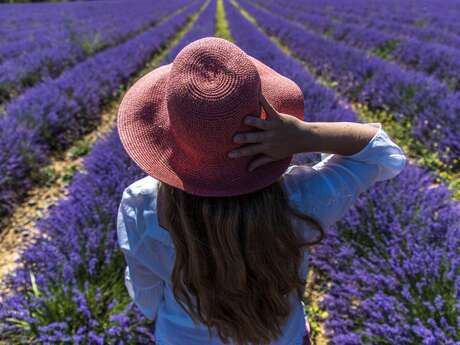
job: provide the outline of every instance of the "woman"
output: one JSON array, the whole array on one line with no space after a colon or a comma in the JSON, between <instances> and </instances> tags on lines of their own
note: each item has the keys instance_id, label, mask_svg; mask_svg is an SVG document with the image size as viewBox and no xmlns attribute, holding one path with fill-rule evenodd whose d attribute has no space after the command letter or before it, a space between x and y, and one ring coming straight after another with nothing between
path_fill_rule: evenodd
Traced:
<instances>
[{"instance_id":1,"label":"woman","mask_svg":"<svg viewBox=\"0 0 460 345\"><path fill-rule=\"evenodd\" d=\"M120 104L118 122L120 138L128 154L148 175L124 189L118 213L118 239L127 263L125 281L129 294L146 317L155 321L155 343L161 345L194 344L274 344L293 345L310 344L309 329L301 298L304 290L307 271L307 246L320 242L328 228L343 216L360 194L376 182L396 177L406 164L406 155L388 136L379 123L365 124L346 122L304 122L303 94L297 85L225 39L207 37L186 45L171 64L158 67L137 81L128 91ZM312 167L305 165L289 165L293 154L302 152L321 152L330 154Z\"/></svg>"}]
</instances>

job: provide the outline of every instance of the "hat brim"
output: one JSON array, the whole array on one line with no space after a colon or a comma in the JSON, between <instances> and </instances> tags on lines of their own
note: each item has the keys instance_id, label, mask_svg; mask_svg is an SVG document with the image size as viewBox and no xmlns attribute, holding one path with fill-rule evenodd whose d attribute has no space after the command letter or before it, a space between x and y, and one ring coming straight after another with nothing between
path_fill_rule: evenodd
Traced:
<instances>
[{"instance_id":1,"label":"hat brim","mask_svg":"<svg viewBox=\"0 0 460 345\"><path fill-rule=\"evenodd\" d=\"M233 196L249 193L263 188L275 182L289 166L292 156L278 161L268 163L243 176L223 176L226 172L231 170L234 159L230 159L225 165L208 167L202 166L198 169L192 169L190 165L185 163L191 159L175 143L175 139L171 132L167 104L165 95L168 78L173 62L156 68L137 80L134 84L126 93L119 107L117 122L118 132L122 143L128 155L147 174L163 182L192 194L204 196ZM279 73L252 56L248 56L255 66L260 76L262 92L268 101L280 112L287 113L303 120L304 116L304 101L302 91L295 82ZM218 183L200 178L205 170L210 168L222 171L222 177ZM237 159L255 159L251 156Z\"/></svg>"}]
</instances>

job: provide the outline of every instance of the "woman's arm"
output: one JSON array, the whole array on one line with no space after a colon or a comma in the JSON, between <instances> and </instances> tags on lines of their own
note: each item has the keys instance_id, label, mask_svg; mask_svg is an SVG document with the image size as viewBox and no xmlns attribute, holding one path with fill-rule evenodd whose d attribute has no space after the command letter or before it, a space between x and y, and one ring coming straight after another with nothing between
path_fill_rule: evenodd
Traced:
<instances>
[{"instance_id":1,"label":"woman's arm","mask_svg":"<svg viewBox=\"0 0 460 345\"><path fill-rule=\"evenodd\" d=\"M299 121L298 125L299 135L299 147L295 153L306 152L318 152L345 155L352 155L358 152L365 147L378 132L378 128L370 126L367 124L348 122L309 122Z\"/></svg>"},{"instance_id":2,"label":"woman's arm","mask_svg":"<svg viewBox=\"0 0 460 345\"><path fill-rule=\"evenodd\" d=\"M269 103L261 93L260 103L268 115L266 121L254 116L247 116L243 122L263 131L238 133L233 137L234 143L247 144L229 152L229 158L236 158L258 154L263 154L252 161L248 168L251 171L260 166L267 163L289 157L296 153L307 152L319 152L346 155L351 155L358 152L367 145L376 134L378 129L370 125L351 122L305 122L291 115L277 112Z\"/></svg>"},{"instance_id":3,"label":"woman's arm","mask_svg":"<svg viewBox=\"0 0 460 345\"><path fill-rule=\"evenodd\" d=\"M144 191L149 186L144 186L140 183L145 183L146 179L141 179L134 182L124 189L118 209L117 218L117 240L126 262L124 280L126 288L130 297L148 319L155 321L161 300L164 298L164 287L165 283L164 279L165 263L170 260L170 252L160 245L158 241L151 241L151 237L147 235L147 227L145 217L145 213L153 214L153 210L149 209L144 209L144 205L149 204L144 201Z\"/></svg>"},{"instance_id":4,"label":"woman's arm","mask_svg":"<svg viewBox=\"0 0 460 345\"><path fill-rule=\"evenodd\" d=\"M253 143L236 149L238 157L261 153L262 155L254 159L249 166L249 171L268 162L287 157L299 152L315 152L332 153L327 157L312 167L305 165L292 165L285 171L282 181L291 205L301 213L308 215L318 221L324 230L340 219L354 203L359 195L378 181L382 181L397 176L405 166L407 159L402 149L394 143L382 128L380 123L363 124L348 122L304 122L291 115L277 112L261 94L261 102L268 115L266 121L254 116L247 117L244 122L264 131L241 133L235 135L234 140L239 143ZM308 238L308 233L304 230L303 235Z\"/></svg>"},{"instance_id":5,"label":"woman's arm","mask_svg":"<svg viewBox=\"0 0 460 345\"><path fill-rule=\"evenodd\" d=\"M375 136L360 150L351 155L331 154L313 166L303 165L293 165L288 168L283 176L283 182L291 204L301 213L306 214L315 219L325 228L331 225L341 218L354 203L360 194L372 186L375 182L382 181L395 177L404 169L407 159L402 149L396 144L391 139L383 129L380 123L367 124L377 130ZM303 233L306 239L311 241L311 231L304 228Z\"/></svg>"}]
</instances>

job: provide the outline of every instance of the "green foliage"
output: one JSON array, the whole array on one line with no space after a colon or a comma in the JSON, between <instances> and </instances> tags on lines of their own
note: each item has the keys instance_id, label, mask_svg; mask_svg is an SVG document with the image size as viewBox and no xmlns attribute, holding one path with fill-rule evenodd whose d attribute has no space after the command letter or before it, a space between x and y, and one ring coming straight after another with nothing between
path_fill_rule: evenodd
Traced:
<instances>
[{"instance_id":1,"label":"green foliage","mask_svg":"<svg viewBox=\"0 0 460 345\"><path fill-rule=\"evenodd\" d=\"M305 303L305 313L308 317L310 328L310 338L315 339L323 333L321 329L321 325L320 321L325 320L328 316L328 312L321 309L316 301L312 300L309 300L308 303Z\"/></svg>"},{"instance_id":2,"label":"green foliage","mask_svg":"<svg viewBox=\"0 0 460 345\"><path fill-rule=\"evenodd\" d=\"M20 150L20 153L25 160L25 163L28 168L29 166L31 179L33 182L37 181L39 182L43 180L43 178L48 179L48 177L53 173L49 171L45 171L45 177L42 173L42 170L38 168L40 164L39 163L37 159L37 157L32 151L27 148L23 146ZM6 176L6 179L10 179L12 177L10 176Z\"/></svg>"},{"instance_id":3,"label":"green foliage","mask_svg":"<svg viewBox=\"0 0 460 345\"><path fill-rule=\"evenodd\" d=\"M418 19L413 22L413 26L421 28L423 28L430 24L430 20L427 18L421 18L419 19Z\"/></svg>"},{"instance_id":4,"label":"green foliage","mask_svg":"<svg viewBox=\"0 0 460 345\"><path fill-rule=\"evenodd\" d=\"M252 16L243 8L234 0L230 0L230 1L236 8L240 10L240 11L243 16L244 17L252 23L258 27L257 22L253 16ZM261 7L259 5L255 4L253 4L257 7Z\"/></svg>"},{"instance_id":5,"label":"green foliage","mask_svg":"<svg viewBox=\"0 0 460 345\"><path fill-rule=\"evenodd\" d=\"M323 34L324 35L328 37L332 36L334 32L335 31L333 27L330 27L324 31Z\"/></svg>"},{"instance_id":6,"label":"green foliage","mask_svg":"<svg viewBox=\"0 0 460 345\"><path fill-rule=\"evenodd\" d=\"M76 46L80 46L86 55L89 56L104 48L105 45L102 40L100 32L92 33L94 32L88 33L83 33L75 29L75 24L69 19L64 19L64 29L68 31L68 35L71 42Z\"/></svg>"},{"instance_id":7,"label":"green foliage","mask_svg":"<svg viewBox=\"0 0 460 345\"><path fill-rule=\"evenodd\" d=\"M387 40L383 45L371 50L370 53L376 56L378 56L382 58L387 60L391 58L392 52L396 49L400 42L398 39Z\"/></svg>"},{"instance_id":8,"label":"green foliage","mask_svg":"<svg viewBox=\"0 0 460 345\"><path fill-rule=\"evenodd\" d=\"M46 185L50 186L58 179L59 175L59 174L54 167L50 166L47 166L40 168L34 176L34 182L40 185Z\"/></svg>"},{"instance_id":9,"label":"green foliage","mask_svg":"<svg viewBox=\"0 0 460 345\"><path fill-rule=\"evenodd\" d=\"M401 103L407 103L407 104L411 103L413 98L416 94L416 90L414 86L413 85L409 85L409 86L402 87L400 91L401 99Z\"/></svg>"},{"instance_id":10,"label":"green foliage","mask_svg":"<svg viewBox=\"0 0 460 345\"><path fill-rule=\"evenodd\" d=\"M91 148L90 144L83 140L79 140L81 141L78 141L70 148L69 153L71 159L75 159L79 157L83 156L89 153Z\"/></svg>"},{"instance_id":11,"label":"green foliage","mask_svg":"<svg viewBox=\"0 0 460 345\"><path fill-rule=\"evenodd\" d=\"M316 344L324 344L324 339L322 325L329 315L327 311L323 310L321 306L321 302L320 298L328 291L331 285L326 273L314 271L311 268L308 272L307 281L307 286L306 291L302 299L304 306L304 311L307 316L310 327L310 339Z\"/></svg>"},{"instance_id":12,"label":"green foliage","mask_svg":"<svg viewBox=\"0 0 460 345\"><path fill-rule=\"evenodd\" d=\"M62 179L66 184L69 184L72 180L74 176L78 169L77 165L72 165L74 164L67 166L66 166L63 172Z\"/></svg>"},{"instance_id":13,"label":"green foliage","mask_svg":"<svg viewBox=\"0 0 460 345\"><path fill-rule=\"evenodd\" d=\"M29 73L20 80L22 81L20 81L24 88L27 88L32 86L41 80L42 76L40 72L37 71L33 73ZM10 98L17 96L17 92L13 92L9 94Z\"/></svg>"},{"instance_id":14,"label":"green foliage","mask_svg":"<svg viewBox=\"0 0 460 345\"><path fill-rule=\"evenodd\" d=\"M78 43L81 47L87 56L93 55L95 52L103 48L103 43L101 40L101 36L99 32L98 32L94 34L86 34L80 38Z\"/></svg>"},{"instance_id":15,"label":"green foliage","mask_svg":"<svg viewBox=\"0 0 460 345\"><path fill-rule=\"evenodd\" d=\"M216 30L215 35L216 37L220 37L226 39L230 41L234 41L233 37L231 35L229 28L228 23L225 16L225 12L224 5L222 0L217 0L216 22Z\"/></svg>"},{"instance_id":16,"label":"green foliage","mask_svg":"<svg viewBox=\"0 0 460 345\"><path fill-rule=\"evenodd\" d=\"M16 96L16 93L13 88L14 85L8 82L4 82L0 83L0 103L4 102L8 98ZM1 110L0 108L0 113L4 112L3 111L3 106Z\"/></svg>"},{"instance_id":17,"label":"green foliage","mask_svg":"<svg viewBox=\"0 0 460 345\"><path fill-rule=\"evenodd\" d=\"M427 168L432 171L437 183L446 183L449 189L453 191L453 200L460 200L460 172L452 165L447 165L440 160L438 152L433 152L421 142L415 139L412 133L412 125L410 119L406 118L402 120L397 121L393 114L385 110L370 110L367 105L356 103L353 105L359 116L369 122L380 122L387 132L414 162L416 164ZM407 90L407 98L411 97L411 91Z\"/></svg>"},{"instance_id":18,"label":"green foliage","mask_svg":"<svg viewBox=\"0 0 460 345\"><path fill-rule=\"evenodd\" d=\"M30 315L35 321L29 322L11 317L7 321L18 326L23 330L22 334L7 334L10 340L24 341L24 336L33 339L44 333L38 327L64 322L65 334L77 334L78 327L88 326L91 320L97 320L97 325L90 326L101 334L115 324L110 316L120 313L127 307L131 300L124 285L124 260L120 251L114 253L114 259L106 266L101 255L96 275L92 275L81 267L77 267L77 283L51 282L47 289L40 290L36 283L35 275L30 269L29 273L31 282L28 290L24 292L27 298L31 302ZM81 294L80 298L76 298L76 288Z\"/></svg>"}]
</instances>

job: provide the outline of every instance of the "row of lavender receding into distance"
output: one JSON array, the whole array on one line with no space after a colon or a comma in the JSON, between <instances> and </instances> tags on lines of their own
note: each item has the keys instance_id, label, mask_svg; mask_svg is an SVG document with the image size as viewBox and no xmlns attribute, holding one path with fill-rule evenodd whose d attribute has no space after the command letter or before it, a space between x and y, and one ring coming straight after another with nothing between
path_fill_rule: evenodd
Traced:
<instances>
[{"instance_id":1,"label":"row of lavender receding into distance","mask_svg":"<svg viewBox=\"0 0 460 345\"><path fill-rule=\"evenodd\" d=\"M126 264L117 243L116 216L123 189L145 175L129 158L120 142L116 127L105 138L98 140L90 154L83 159L86 172L77 172L69 188L68 196L51 209L47 217L38 222L39 233L36 237L37 241L20 256L22 267L4 278L3 284L11 290L10 296L3 294L0 306L0 340L21 343L40 343L61 341L76 344L152 344L152 322L146 319L130 298L124 285L124 271ZM206 2L200 2L199 6L206 6L193 25L174 48L177 52L193 40L215 34L216 0ZM160 64L169 63L173 57L167 54ZM169 35L169 28L165 27L163 36ZM183 22L180 18L175 18L176 23ZM186 17L185 12L179 16Z\"/></svg>"},{"instance_id":2,"label":"row of lavender receding into distance","mask_svg":"<svg viewBox=\"0 0 460 345\"><path fill-rule=\"evenodd\" d=\"M49 162L48 156L51 152L67 148L78 138L95 128L99 120L104 104L117 96L128 81L165 43L185 22L190 14L196 11L200 4L195 0L190 8L118 46L103 51L67 70L58 78L35 86L9 104L5 109L6 115L0 118L0 191L0 216L4 217L12 212L16 204L39 178L37 171ZM159 12L171 14L181 8L190 4L190 0L179 0L174 2L166 1L157 3Z\"/></svg>"},{"instance_id":3,"label":"row of lavender receding into distance","mask_svg":"<svg viewBox=\"0 0 460 345\"><path fill-rule=\"evenodd\" d=\"M135 3L130 2L131 6L127 7L127 0L117 0L115 1L99 1L95 3L86 2L58 3L47 3L39 7L34 4L2 4L0 15L0 62L39 49L50 47L56 44L61 44L69 39L69 30L73 29L80 33L86 33L85 27L95 27L94 19L99 18L102 30L101 34L105 35L105 31L118 30L114 24L111 29L103 24L112 22L122 25L126 24L123 17L123 9L128 17L136 12L141 15L140 9L156 11L146 0L141 0Z\"/></svg>"},{"instance_id":4,"label":"row of lavender receding into distance","mask_svg":"<svg viewBox=\"0 0 460 345\"><path fill-rule=\"evenodd\" d=\"M410 2L412 1L387 0L384 7L377 1L355 0L327 0L323 1L307 0L300 6L303 8L310 8L314 11L318 11L322 13L340 12L346 14L354 14L372 19L381 19L389 22L402 24L407 27L413 27L422 28L430 30L434 29L455 34L460 36L460 24L457 19L460 14L460 9L456 0L446 0L440 1L434 0L418 1Z\"/></svg>"},{"instance_id":5,"label":"row of lavender receding into distance","mask_svg":"<svg viewBox=\"0 0 460 345\"><path fill-rule=\"evenodd\" d=\"M351 14L347 15L341 13L333 16L341 21L346 22L354 22L366 27L372 28L401 36L407 37L442 45L457 49L460 45L460 36L452 34L446 31L433 28L420 28L411 26L403 25L397 22L390 22L380 19L375 19L365 20L367 19Z\"/></svg>"},{"instance_id":6,"label":"row of lavender receding into distance","mask_svg":"<svg viewBox=\"0 0 460 345\"><path fill-rule=\"evenodd\" d=\"M309 264L332 284L330 290L325 286L325 299L319 304L330 314L325 323L326 335L332 344L441 344L457 345L460 335L458 315L460 310L460 204L451 200L451 192L443 184L433 187L433 179L428 171L408 163L406 168L395 178L377 183L368 191L360 195L352 208L339 223L329 229L325 241L313 249ZM226 11L233 37L243 49L298 82L301 87L305 72L302 66L294 63L263 34L248 21L226 0ZM349 117L328 117L327 112L321 112L323 121L351 121ZM318 121L317 116L306 109L306 120ZM297 65L298 70L283 68Z\"/></svg>"},{"instance_id":7,"label":"row of lavender receding into distance","mask_svg":"<svg viewBox=\"0 0 460 345\"><path fill-rule=\"evenodd\" d=\"M360 25L367 28L372 28L405 37L418 39L424 41L446 45L457 49L460 45L460 35L457 35L445 30L440 29L436 26L431 26L423 27L415 25L401 23L400 21L396 21L388 20L388 15L384 15L382 19L376 18L372 16L364 16L355 11L358 7L352 7L347 10L342 10L339 8L335 8L329 11L325 12L322 7L316 6L305 7L301 6L300 8L303 12L307 11L313 15L325 16L343 23L351 23Z\"/></svg>"},{"instance_id":8,"label":"row of lavender receding into distance","mask_svg":"<svg viewBox=\"0 0 460 345\"><path fill-rule=\"evenodd\" d=\"M336 40L360 49L368 50L370 53L400 64L406 68L413 69L433 76L454 91L460 91L460 50L435 43L431 43L404 36L399 33L387 33L383 31L348 22L339 22L329 17L311 14L310 9L299 10L300 1L294 1L282 6L284 10L281 14L288 14L288 17L309 29ZM269 8L278 13L280 5L272 1ZM270 1L265 2L261 5L267 6Z\"/></svg>"},{"instance_id":9,"label":"row of lavender receding into distance","mask_svg":"<svg viewBox=\"0 0 460 345\"><path fill-rule=\"evenodd\" d=\"M278 6L274 12L259 8L246 1L239 1L267 32L279 38L288 46L291 51L304 60L316 75L337 82L338 91L352 100L367 104L372 109L391 111L397 120L403 122L411 121L411 135L432 151L438 153L440 160L455 169L460 167L460 123L454 120L460 116L460 93L451 93L447 87L435 79L418 72L404 70L399 66L377 57L372 57L365 54L360 50L329 39L308 30L299 24L285 19L287 9Z\"/></svg>"},{"instance_id":10,"label":"row of lavender receding into distance","mask_svg":"<svg viewBox=\"0 0 460 345\"><path fill-rule=\"evenodd\" d=\"M216 22L215 18L217 10L217 0L210 0L207 6L203 12L190 30L186 32L179 43L170 49L162 60L161 65L172 63L175 58L180 51L187 45L192 42L203 37L213 36L216 30Z\"/></svg>"},{"instance_id":11,"label":"row of lavender receding into distance","mask_svg":"<svg viewBox=\"0 0 460 345\"><path fill-rule=\"evenodd\" d=\"M45 46L39 46L40 39L8 43L0 42L0 57L4 51L11 51L12 46L21 50L13 57L3 60L0 64L0 104L5 103L28 88L39 82L55 78L63 71L88 57L108 47L117 45L147 29L168 14L162 6L152 2L143 0L128 6L126 2L121 6L114 6L107 12L106 4L97 2L92 7L80 2L82 11L78 11L80 20L71 20L76 12L67 12L61 17L57 16L62 9L62 5L56 4L50 14L49 20L53 14L62 21L54 20L52 25L61 24L53 30L48 30L39 36L47 39ZM20 14L15 20L21 21ZM43 27L37 30L43 31ZM33 37L38 36L31 33Z\"/></svg>"}]
</instances>

